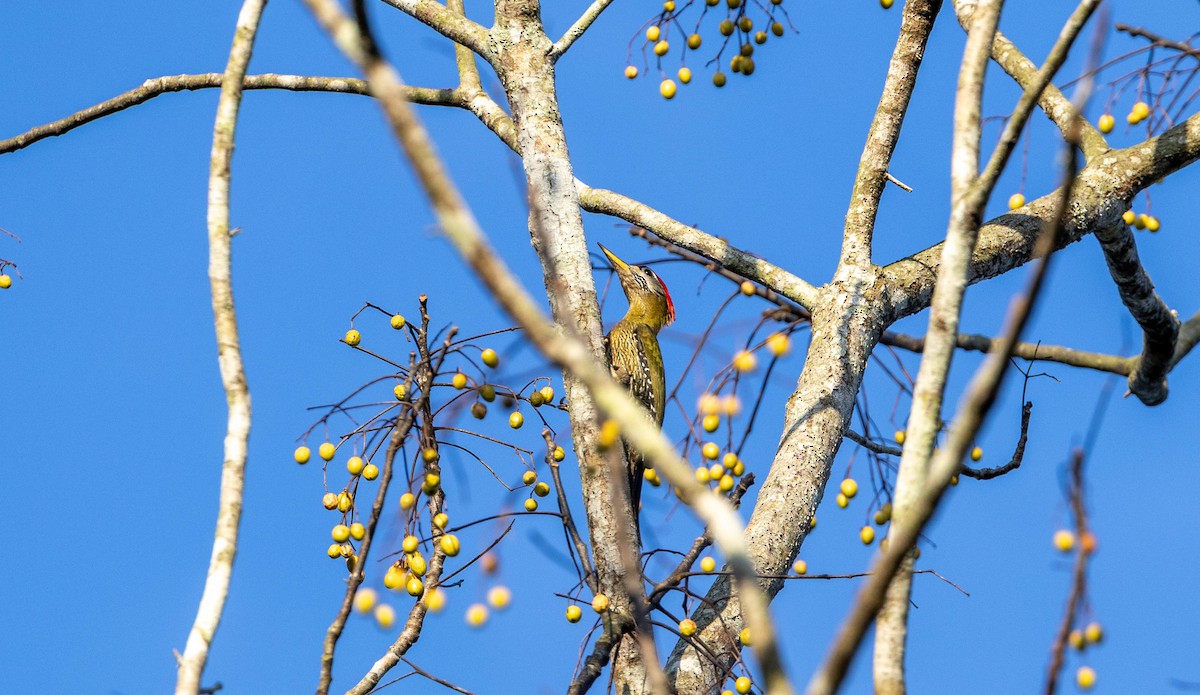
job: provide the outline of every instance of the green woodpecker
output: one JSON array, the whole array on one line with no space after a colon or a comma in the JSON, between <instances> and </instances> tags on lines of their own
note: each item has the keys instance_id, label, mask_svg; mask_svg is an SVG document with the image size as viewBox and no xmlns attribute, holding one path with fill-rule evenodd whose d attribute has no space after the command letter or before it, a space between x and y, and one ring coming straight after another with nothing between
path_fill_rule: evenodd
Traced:
<instances>
[{"instance_id":1,"label":"green woodpecker","mask_svg":"<svg viewBox=\"0 0 1200 695\"><path fill-rule=\"evenodd\" d=\"M656 425L661 427L665 411L666 388L662 355L657 337L658 332L676 318L673 303L664 282L648 267L627 264L602 245L599 246L616 273L629 303L629 308L625 316L612 327L605 340L606 349L614 377L626 386L634 397L641 402ZM636 519L644 473L644 462L641 456L627 447L626 451L629 464L630 496Z\"/></svg>"}]
</instances>

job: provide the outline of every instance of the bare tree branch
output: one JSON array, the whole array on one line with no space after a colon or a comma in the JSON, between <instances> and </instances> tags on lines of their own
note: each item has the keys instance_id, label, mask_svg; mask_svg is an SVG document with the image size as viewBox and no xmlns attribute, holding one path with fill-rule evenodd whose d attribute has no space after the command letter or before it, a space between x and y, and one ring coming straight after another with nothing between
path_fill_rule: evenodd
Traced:
<instances>
[{"instance_id":1,"label":"bare tree branch","mask_svg":"<svg viewBox=\"0 0 1200 695\"><path fill-rule=\"evenodd\" d=\"M886 187L889 166L916 83L916 78L935 19L942 5L941 0L922 0L905 3L899 36L890 63L883 90L864 145L846 217L840 264L864 267L871 263L873 232L880 199Z\"/></svg>"},{"instance_id":2,"label":"bare tree branch","mask_svg":"<svg viewBox=\"0 0 1200 695\"><path fill-rule=\"evenodd\" d=\"M572 44L582 36L606 8L611 4L614 0L595 0L554 45L550 53L551 60L556 61L570 48Z\"/></svg>"},{"instance_id":3,"label":"bare tree branch","mask_svg":"<svg viewBox=\"0 0 1200 695\"><path fill-rule=\"evenodd\" d=\"M971 254L977 239L981 214L990 192L990 182L979 176L982 94L990 46L998 24L1002 0L983 0L974 13L960 70L954 113L954 131L951 161L951 213L937 281L932 298L925 350L915 385L903 451L893 495L892 536L912 525L926 488L931 457L942 422L942 408L944 393L954 352ZM904 666L913 561L911 553L902 559L879 609L876 625L875 670L877 691L888 695L905 693ZM826 664L809 684L809 695L824 695L836 692L855 650L839 638L838 645Z\"/></svg>"},{"instance_id":4,"label":"bare tree branch","mask_svg":"<svg viewBox=\"0 0 1200 695\"><path fill-rule=\"evenodd\" d=\"M475 53L490 61L492 56L488 41L488 30L465 17L462 13L454 10L433 0L382 0L387 4L419 20L456 43L471 49Z\"/></svg>"},{"instance_id":5,"label":"bare tree branch","mask_svg":"<svg viewBox=\"0 0 1200 695\"><path fill-rule=\"evenodd\" d=\"M176 695L194 695L198 693L210 646L220 623L228 592L238 545L238 533L243 502L248 439L251 425L251 402L242 359L232 285L232 260L229 201L234 138L241 100L240 85L248 65L266 0L245 0L239 13L225 73L229 79L222 88L214 124L209 180L207 220L209 248L209 273L219 366L228 408L217 525L207 577L195 619L183 653L178 660Z\"/></svg>"},{"instance_id":6,"label":"bare tree branch","mask_svg":"<svg viewBox=\"0 0 1200 695\"><path fill-rule=\"evenodd\" d=\"M1022 89L1027 89L1038 77L1038 68L1027 58L1000 32L996 32L992 47L992 57L1001 68L1013 78ZM1055 87L1048 84L1042 92L1038 102L1044 112L1063 134L1071 128L1072 103ZM1081 135L1081 147L1088 161L1109 148L1102 134L1088 123L1083 123ZM954 8L960 24L965 28L969 25L976 4L976 0L953 0Z\"/></svg>"},{"instance_id":7,"label":"bare tree branch","mask_svg":"<svg viewBox=\"0 0 1200 695\"><path fill-rule=\"evenodd\" d=\"M1105 259L1122 301L1143 331L1143 348L1140 356L1132 360L1128 381L1129 391L1135 395L1146 405L1158 405L1168 397L1168 387L1166 377L1171 368L1180 326L1177 316L1155 292L1153 283L1139 260L1134 234L1123 221L1118 221L1096 230L1095 235L1104 253Z\"/></svg>"}]
</instances>

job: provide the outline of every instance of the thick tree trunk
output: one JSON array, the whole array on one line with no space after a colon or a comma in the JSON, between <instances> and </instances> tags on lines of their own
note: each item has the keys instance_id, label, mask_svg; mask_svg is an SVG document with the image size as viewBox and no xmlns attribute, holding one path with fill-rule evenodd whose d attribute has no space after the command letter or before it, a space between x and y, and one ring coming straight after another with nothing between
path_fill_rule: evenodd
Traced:
<instances>
[{"instance_id":1,"label":"thick tree trunk","mask_svg":"<svg viewBox=\"0 0 1200 695\"><path fill-rule=\"evenodd\" d=\"M509 99L527 181L532 242L541 262L553 316L560 329L581 335L598 360L604 360L602 325L578 196L557 101L554 66L548 55L552 44L542 27L538 0L502 0L496 3L497 22L491 35L496 51L495 66ZM622 543L637 538L630 506L614 504L608 458L596 450L598 411L588 391L567 372L563 377L581 480L599 591L610 597L613 613L633 616L619 550ZM645 676L635 639L628 635L621 640L613 673L618 693L643 692Z\"/></svg>"},{"instance_id":2,"label":"thick tree trunk","mask_svg":"<svg viewBox=\"0 0 1200 695\"><path fill-rule=\"evenodd\" d=\"M821 303L812 318L812 338L798 386L786 405L785 424L778 451L760 491L755 509L746 530L746 541L757 572L766 575L786 575L808 532L810 522L821 499L834 460L850 418L869 355L877 343L884 323L882 303L875 294L875 269L844 268L834 282L822 289ZM720 577L706 596L711 603L722 607L719 615L705 606L692 616L700 628L698 635L720 659L720 667L703 654L683 643L678 644L668 660L668 673L679 693L717 693L722 683L721 671L732 664L739 646L737 635L744 626L737 597L725 601L731 590L727 578ZM761 580L762 588L772 597L782 588L783 580Z\"/></svg>"}]
</instances>

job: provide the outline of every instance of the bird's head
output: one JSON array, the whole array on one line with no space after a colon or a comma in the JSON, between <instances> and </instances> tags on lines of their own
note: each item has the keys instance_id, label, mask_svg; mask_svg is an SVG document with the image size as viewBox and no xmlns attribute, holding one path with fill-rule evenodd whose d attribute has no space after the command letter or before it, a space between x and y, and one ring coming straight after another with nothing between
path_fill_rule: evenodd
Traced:
<instances>
[{"instance_id":1,"label":"bird's head","mask_svg":"<svg viewBox=\"0 0 1200 695\"><path fill-rule=\"evenodd\" d=\"M599 244L610 265L616 272L630 305L629 316L655 324L657 329L674 322L675 312L672 300L665 284L654 271L648 267L627 264L605 247Z\"/></svg>"}]
</instances>

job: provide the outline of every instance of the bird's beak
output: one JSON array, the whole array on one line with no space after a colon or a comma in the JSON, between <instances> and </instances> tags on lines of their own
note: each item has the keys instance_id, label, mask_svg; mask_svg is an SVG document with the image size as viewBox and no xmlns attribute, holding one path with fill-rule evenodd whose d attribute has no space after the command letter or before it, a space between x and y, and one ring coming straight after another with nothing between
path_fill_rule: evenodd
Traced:
<instances>
[{"instance_id":1,"label":"bird's beak","mask_svg":"<svg viewBox=\"0 0 1200 695\"><path fill-rule=\"evenodd\" d=\"M629 270L628 264L623 261L609 250L601 244L598 244L601 250L604 254L613 268L623 274Z\"/></svg>"}]
</instances>

